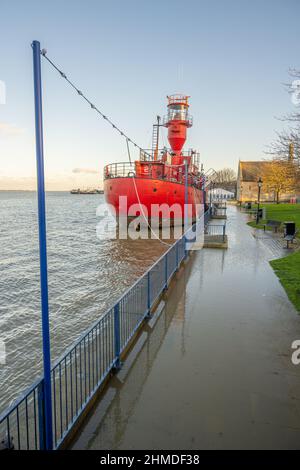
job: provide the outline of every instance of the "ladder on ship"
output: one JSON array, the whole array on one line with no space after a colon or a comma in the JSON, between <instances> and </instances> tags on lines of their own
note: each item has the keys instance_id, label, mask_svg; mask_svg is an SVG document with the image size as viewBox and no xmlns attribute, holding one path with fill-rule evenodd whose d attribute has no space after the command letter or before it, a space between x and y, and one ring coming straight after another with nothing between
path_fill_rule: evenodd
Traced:
<instances>
[{"instance_id":1,"label":"ladder on ship","mask_svg":"<svg viewBox=\"0 0 300 470\"><path fill-rule=\"evenodd\" d=\"M158 158L159 139L159 134L160 120L160 116L157 116L157 123L153 125L152 142L152 155L154 160L157 160Z\"/></svg>"}]
</instances>

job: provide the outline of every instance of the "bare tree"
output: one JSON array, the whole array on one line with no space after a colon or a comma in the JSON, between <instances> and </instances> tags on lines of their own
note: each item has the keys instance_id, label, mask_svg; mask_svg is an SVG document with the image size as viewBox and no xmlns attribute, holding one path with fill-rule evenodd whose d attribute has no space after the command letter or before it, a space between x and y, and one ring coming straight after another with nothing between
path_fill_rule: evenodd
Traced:
<instances>
[{"instance_id":1,"label":"bare tree","mask_svg":"<svg viewBox=\"0 0 300 470\"><path fill-rule=\"evenodd\" d=\"M294 162L300 166L300 70L290 69L289 74L292 80L290 83L285 84L286 87L296 108L296 111L287 115L280 119L280 120L291 124L288 129L276 133L277 137L266 149L265 153L271 155L276 159L289 160L289 161L294 160Z\"/></svg>"},{"instance_id":2,"label":"bare tree","mask_svg":"<svg viewBox=\"0 0 300 470\"><path fill-rule=\"evenodd\" d=\"M287 160L293 160L300 165L300 124L298 128L293 129L285 130L276 133L277 137L268 147L265 153L273 156L280 159Z\"/></svg>"},{"instance_id":3,"label":"bare tree","mask_svg":"<svg viewBox=\"0 0 300 470\"><path fill-rule=\"evenodd\" d=\"M236 192L237 177L236 173L233 169L229 168L224 168L216 172L216 176L214 180L214 185L220 187L229 191Z\"/></svg>"},{"instance_id":4,"label":"bare tree","mask_svg":"<svg viewBox=\"0 0 300 470\"><path fill-rule=\"evenodd\" d=\"M300 122L300 70L294 69L295 68L290 68L289 70L289 74L292 80L290 83L285 84L285 86L291 96L291 99L296 108L296 111L287 115L283 117L283 120L286 121L297 123L298 126Z\"/></svg>"},{"instance_id":5,"label":"bare tree","mask_svg":"<svg viewBox=\"0 0 300 470\"><path fill-rule=\"evenodd\" d=\"M215 182L220 183L229 183L236 182L237 178L236 173L233 169L229 168L224 168L216 172L217 174L216 179L215 177Z\"/></svg>"}]
</instances>

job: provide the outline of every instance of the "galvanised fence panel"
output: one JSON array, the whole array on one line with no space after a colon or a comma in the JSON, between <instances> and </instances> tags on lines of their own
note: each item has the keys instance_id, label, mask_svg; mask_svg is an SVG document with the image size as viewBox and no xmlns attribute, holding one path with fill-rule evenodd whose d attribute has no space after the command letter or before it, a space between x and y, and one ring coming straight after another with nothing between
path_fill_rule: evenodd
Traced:
<instances>
[{"instance_id":1,"label":"galvanised fence panel","mask_svg":"<svg viewBox=\"0 0 300 470\"><path fill-rule=\"evenodd\" d=\"M120 326L120 349L123 351L138 327L148 313L148 286L147 275L143 275L122 297L119 302Z\"/></svg>"},{"instance_id":2,"label":"galvanised fence panel","mask_svg":"<svg viewBox=\"0 0 300 470\"><path fill-rule=\"evenodd\" d=\"M57 446L65 436L88 402L113 367L116 359L115 353L114 330L114 310L110 309L89 331L85 333L77 343L58 361L52 370L53 429L55 446Z\"/></svg>"},{"instance_id":3,"label":"galvanised fence panel","mask_svg":"<svg viewBox=\"0 0 300 470\"><path fill-rule=\"evenodd\" d=\"M0 417L0 428L1 448L23 450L36 450L40 448L40 434L41 428L40 416L38 407L40 402L39 398L39 394L42 393L42 381L38 381L26 392L21 396L19 400Z\"/></svg>"},{"instance_id":4,"label":"galvanised fence panel","mask_svg":"<svg viewBox=\"0 0 300 470\"><path fill-rule=\"evenodd\" d=\"M178 244L178 255L179 265L184 258L185 256L185 242L184 238L182 238L177 242Z\"/></svg>"},{"instance_id":5,"label":"galvanised fence panel","mask_svg":"<svg viewBox=\"0 0 300 470\"><path fill-rule=\"evenodd\" d=\"M223 224L211 224L206 226L205 232L207 235L216 236L222 237L223 242L225 240L226 230L226 225L225 223Z\"/></svg>"},{"instance_id":6,"label":"galvanised fence panel","mask_svg":"<svg viewBox=\"0 0 300 470\"><path fill-rule=\"evenodd\" d=\"M158 260L154 265L149 272L150 295L150 307L152 306L163 290L165 285L165 258L164 256Z\"/></svg>"},{"instance_id":7,"label":"galvanised fence panel","mask_svg":"<svg viewBox=\"0 0 300 470\"><path fill-rule=\"evenodd\" d=\"M163 291L185 256L185 238L184 236L173 244L163 256L129 289L122 296L114 305L75 342L53 366L51 370L52 390L53 425L53 440L55 449L57 449L100 386L114 368L119 366L120 354L126 347L141 323L150 312L151 307ZM7 410L0 417L0 440L2 448L15 449L44 449L44 403L43 396L44 384L43 379L39 379ZM204 217L206 222L210 214L206 213Z\"/></svg>"},{"instance_id":8,"label":"galvanised fence panel","mask_svg":"<svg viewBox=\"0 0 300 470\"><path fill-rule=\"evenodd\" d=\"M177 256L176 251L177 253L177 243L175 243L168 251L166 254L167 274L167 281L169 281L177 269L178 267Z\"/></svg>"}]
</instances>

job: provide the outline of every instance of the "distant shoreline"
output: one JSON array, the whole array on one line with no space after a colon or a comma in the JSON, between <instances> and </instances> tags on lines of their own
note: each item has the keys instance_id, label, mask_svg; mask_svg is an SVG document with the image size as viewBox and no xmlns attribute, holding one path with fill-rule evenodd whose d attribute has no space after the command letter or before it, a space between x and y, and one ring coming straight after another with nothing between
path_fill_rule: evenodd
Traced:
<instances>
[{"instance_id":1,"label":"distant shoreline","mask_svg":"<svg viewBox=\"0 0 300 470\"><path fill-rule=\"evenodd\" d=\"M0 189L0 192L18 192L35 193L38 191L36 190L27 190L15 189L11 190L7 189ZM67 190L47 190L44 192L70 192Z\"/></svg>"}]
</instances>

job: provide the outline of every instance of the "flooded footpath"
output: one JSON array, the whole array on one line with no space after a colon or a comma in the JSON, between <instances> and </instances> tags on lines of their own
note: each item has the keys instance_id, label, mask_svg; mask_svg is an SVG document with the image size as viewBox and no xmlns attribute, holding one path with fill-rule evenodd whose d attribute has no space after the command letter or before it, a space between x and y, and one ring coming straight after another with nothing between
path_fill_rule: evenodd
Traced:
<instances>
[{"instance_id":1,"label":"flooded footpath","mask_svg":"<svg viewBox=\"0 0 300 470\"><path fill-rule=\"evenodd\" d=\"M207 249L194 252L185 269L181 269L165 300L165 306L154 327L145 327L138 344L139 353L113 378L103 398L91 415L73 445L75 449L300 449L300 367L292 364L292 342L300 337L300 317L288 299L268 261L281 255L253 236L252 228L246 225L246 216L233 207L228 210L227 230L229 241L229 250Z\"/></svg>"}]
</instances>

